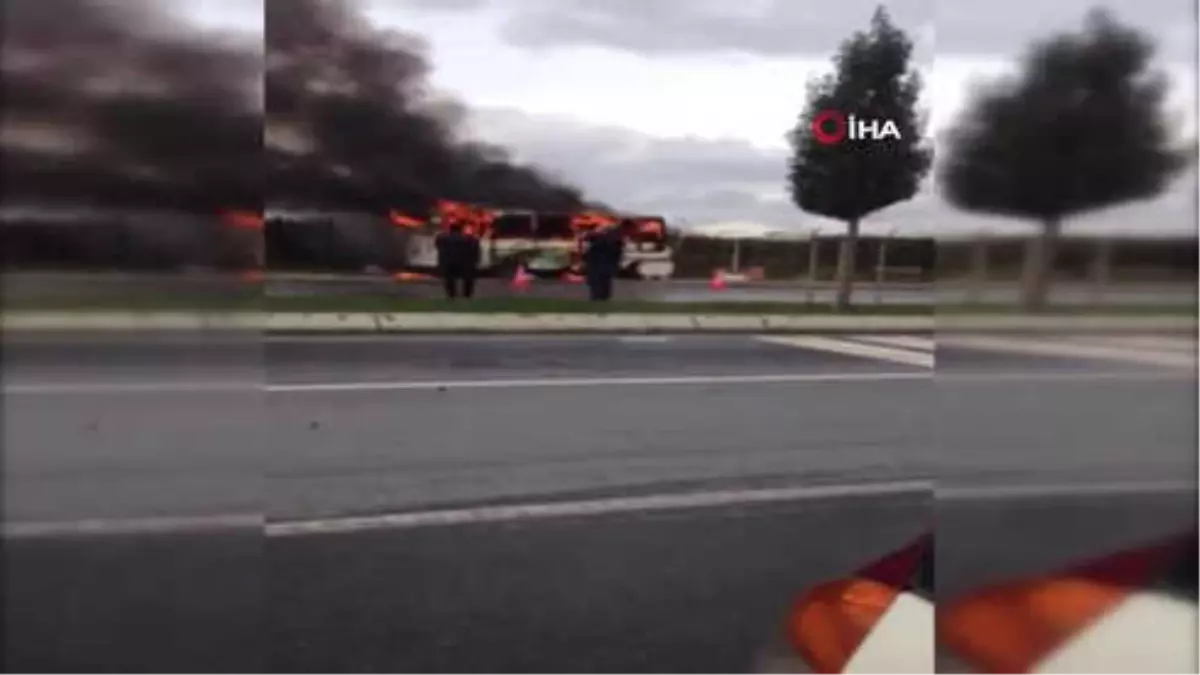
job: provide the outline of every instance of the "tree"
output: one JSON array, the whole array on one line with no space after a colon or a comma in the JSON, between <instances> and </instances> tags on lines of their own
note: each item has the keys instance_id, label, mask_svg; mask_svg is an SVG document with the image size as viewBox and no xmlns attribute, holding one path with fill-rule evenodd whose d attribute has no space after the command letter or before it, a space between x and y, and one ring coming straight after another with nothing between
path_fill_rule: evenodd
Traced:
<instances>
[{"instance_id":1,"label":"tree","mask_svg":"<svg viewBox=\"0 0 1200 675\"><path fill-rule=\"evenodd\" d=\"M893 24L882 5L873 15L869 31L857 33L843 43L835 60L835 72L809 82L807 104L789 138L793 151L788 177L793 201L800 210L846 222L847 234L839 247L837 308L850 306L859 224L867 215L913 197L931 165L932 153L923 139L923 123L916 108L921 86L919 74L909 68L913 41ZM819 121L832 111L843 119L839 127L844 130L851 119L876 122L888 132L887 122L894 125L899 137L853 138L854 132L837 142L821 142L820 133L837 129L839 122L834 120Z\"/></svg>"},{"instance_id":2,"label":"tree","mask_svg":"<svg viewBox=\"0 0 1200 675\"><path fill-rule=\"evenodd\" d=\"M1035 220L1040 224L1040 235L1031 239L1026 252L1022 282L1022 304L1033 311L1044 306L1058 238L1065 219L1075 215L1159 194L1186 164L1187 153L1174 143L1162 109L1167 79L1149 68L1154 51L1154 42L1134 29L1118 24L1108 13L1097 9L1090 13L1080 34L1061 34L1034 45L1025 58L1017 78L1001 79L982 91L946 135L948 153L938 173L942 191L950 203L963 210Z\"/></svg>"}]
</instances>

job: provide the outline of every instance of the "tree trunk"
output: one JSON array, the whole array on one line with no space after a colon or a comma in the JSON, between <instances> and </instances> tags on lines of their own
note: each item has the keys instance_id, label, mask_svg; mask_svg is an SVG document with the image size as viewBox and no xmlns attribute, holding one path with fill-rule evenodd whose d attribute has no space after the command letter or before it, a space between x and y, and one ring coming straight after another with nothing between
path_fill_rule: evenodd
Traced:
<instances>
[{"instance_id":1,"label":"tree trunk","mask_svg":"<svg viewBox=\"0 0 1200 675\"><path fill-rule=\"evenodd\" d=\"M835 307L840 310L850 309L852 298L853 284L855 272L855 254L857 246L859 223L858 218L847 222L847 234L840 242L837 265L837 291Z\"/></svg>"},{"instance_id":2,"label":"tree trunk","mask_svg":"<svg viewBox=\"0 0 1200 675\"><path fill-rule=\"evenodd\" d=\"M1021 286L1021 298L1023 309L1037 311L1045 308L1056 255L1057 241L1061 226L1061 220L1055 216L1043 220L1041 232L1030 240L1027 248Z\"/></svg>"}]
</instances>

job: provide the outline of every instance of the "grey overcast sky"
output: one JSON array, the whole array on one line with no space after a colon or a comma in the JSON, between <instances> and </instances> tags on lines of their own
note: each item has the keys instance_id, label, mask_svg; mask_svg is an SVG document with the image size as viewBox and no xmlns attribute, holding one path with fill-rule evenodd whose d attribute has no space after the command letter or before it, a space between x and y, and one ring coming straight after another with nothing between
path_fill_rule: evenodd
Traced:
<instances>
[{"instance_id":1,"label":"grey overcast sky","mask_svg":"<svg viewBox=\"0 0 1200 675\"><path fill-rule=\"evenodd\" d=\"M356 0L370 20L381 27L417 33L428 42L434 87L470 106L469 131L576 182L597 198L630 209L659 213L694 224L737 219L789 226L837 229L839 224L796 211L785 191L786 132L802 107L806 78L828 69L830 56L844 36L865 26L878 0L815 2L808 0ZM916 42L915 62L926 80L925 101L934 135L963 107L973 81L1007 73L1030 42L1053 33L1079 27L1088 8L1098 3L1154 36L1160 43L1159 64L1172 79L1169 105L1180 120L1181 135L1194 136L1196 128L1196 2L1192 0L889 0L883 2ZM1194 232L1197 184L1189 176L1161 198L1083 217L1069 226L1076 230ZM864 225L866 232L897 229L913 234L989 229L999 232L1027 226L1010 221L973 216L949 209L930 188L913 200L872 215ZM205 24L261 29L261 2L238 0L181 0L184 11Z\"/></svg>"}]
</instances>

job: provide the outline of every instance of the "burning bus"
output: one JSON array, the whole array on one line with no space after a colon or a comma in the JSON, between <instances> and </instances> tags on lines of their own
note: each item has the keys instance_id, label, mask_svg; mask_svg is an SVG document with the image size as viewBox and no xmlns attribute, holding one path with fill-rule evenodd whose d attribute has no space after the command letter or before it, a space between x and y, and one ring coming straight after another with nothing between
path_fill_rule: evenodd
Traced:
<instances>
[{"instance_id":1,"label":"burning bus","mask_svg":"<svg viewBox=\"0 0 1200 675\"><path fill-rule=\"evenodd\" d=\"M519 265L534 276L553 277L582 273L583 236L604 222L618 223L626 242L621 274L629 278L662 279L670 277L674 269L665 220L657 216L615 216L593 212L575 213L546 213L523 210L492 210L441 201L428 221L419 221L407 216L393 215L393 222L408 229L406 257L408 268L413 271L432 272L437 266L436 233L455 220L481 239L481 274L511 275Z\"/></svg>"}]
</instances>

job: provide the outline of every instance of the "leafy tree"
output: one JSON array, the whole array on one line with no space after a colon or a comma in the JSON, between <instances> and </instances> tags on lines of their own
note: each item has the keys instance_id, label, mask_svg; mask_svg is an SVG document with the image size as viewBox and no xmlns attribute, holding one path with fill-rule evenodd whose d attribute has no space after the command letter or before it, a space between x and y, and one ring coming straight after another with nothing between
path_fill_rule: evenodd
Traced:
<instances>
[{"instance_id":1,"label":"leafy tree","mask_svg":"<svg viewBox=\"0 0 1200 675\"><path fill-rule=\"evenodd\" d=\"M836 305L841 309L850 306L854 271L854 255L862 219L872 213L913 197L930 168L932 153L923 138L923 123L916 109L922 83L917 72L909 68L913 47L911 39L893 24L882 5L873 14L869 31L856 33L843 43L834 62L836 71L809 82L806 108L788 137L793 149L788 178L793 202L803 211L846 222L847 235L840 244L837 269L838 287ZM894 123L900 138L854 139L847 137L836 143L822 143L812 124L824 111L835 111L845 117ZM819 126L823 130L831 130L829 122Z\"/></svg>"},{"instance_id":2,"label":"leafy tree","mask_svg":"<svg viewBox=\"0 0 1200 675\"><path fill-rule=\"evenodd\" d=\"M1086 18L1082 32L1057 35L1034 45L1024 59L1019 76L1000 80L983 90L947 134L947 156L938 173L943 193L952 204L963 210L1035 220L1040 224L1040 235L1031 239L1026 252L1022 284L1022 302L1028 310L1044 307L1058 238L1065 218L1128 201L1157 196L1186 164L1189 151L1174 143L1162 108L1167 81L1163 74L1149 69L1155 43L1134 29L1117 23L1106 11L1093 10Z\"/></svg>"}]
</instances>

